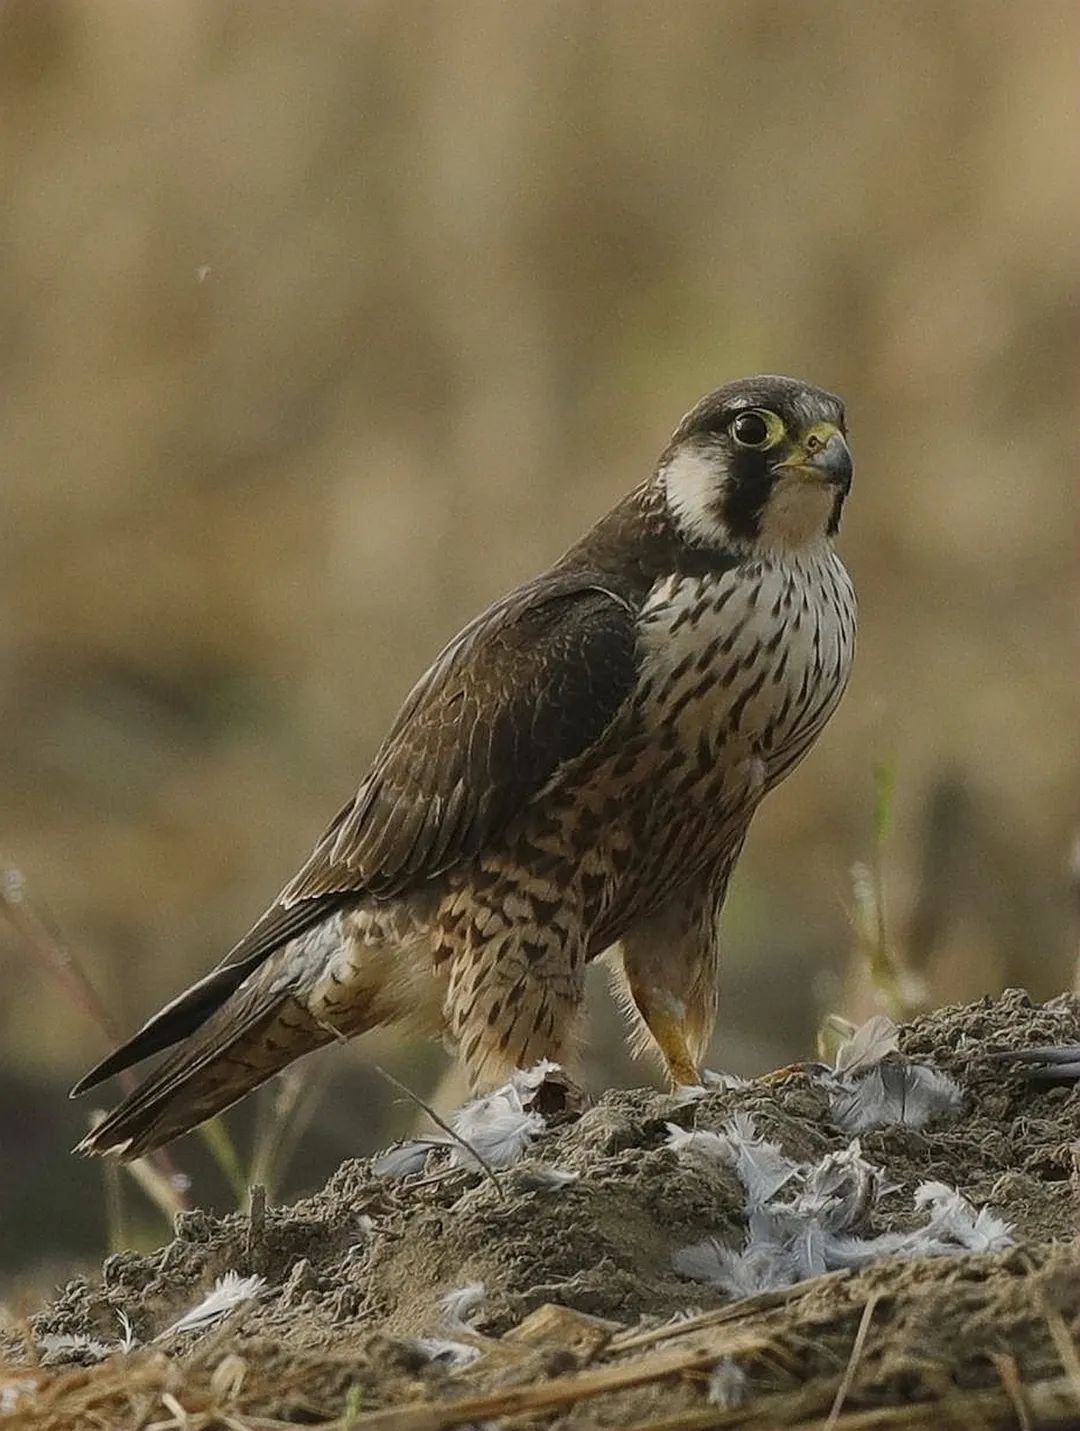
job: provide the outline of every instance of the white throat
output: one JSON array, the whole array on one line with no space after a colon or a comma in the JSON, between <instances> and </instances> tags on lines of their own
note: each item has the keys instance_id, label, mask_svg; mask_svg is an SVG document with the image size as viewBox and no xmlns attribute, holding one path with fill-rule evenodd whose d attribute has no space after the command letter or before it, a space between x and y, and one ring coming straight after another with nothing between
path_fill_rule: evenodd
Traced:
<instances>
[{"instance_id":1,"label":"white throat","mask_svg":"<svg viewBox=\"0 0 1080 1431\"><path fill-rule=\"evenodd\" d=\"M761 517L760 533L756 545L763 549L775 552L802 550L824 543L837 495L835 489L824 482L794 473L780 479L774 486Z\"/></svg>"}]
</instances>

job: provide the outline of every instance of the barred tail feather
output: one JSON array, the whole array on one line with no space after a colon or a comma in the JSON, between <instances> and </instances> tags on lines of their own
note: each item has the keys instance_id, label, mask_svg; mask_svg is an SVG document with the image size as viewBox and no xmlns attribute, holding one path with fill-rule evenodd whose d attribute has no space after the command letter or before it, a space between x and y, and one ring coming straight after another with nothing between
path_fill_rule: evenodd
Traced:
<instances>
[{"instance_id":1,"label":"barred tail feather","mask_svg":"<svg viewBox=\"0 0 1080 1431\"><path fill-rule=\"evenodd\" d=\"M110 1153L125 1161L135 1159L187 1132L231 1106L294 1059L332 1040L332 1031L316 1022L288 991L277 989L244 991L246 1007L238 1006L239 994L228 1000L208 1021L82 1139L75 1151L89 1155Z\"/></svg>"}]
</instances>

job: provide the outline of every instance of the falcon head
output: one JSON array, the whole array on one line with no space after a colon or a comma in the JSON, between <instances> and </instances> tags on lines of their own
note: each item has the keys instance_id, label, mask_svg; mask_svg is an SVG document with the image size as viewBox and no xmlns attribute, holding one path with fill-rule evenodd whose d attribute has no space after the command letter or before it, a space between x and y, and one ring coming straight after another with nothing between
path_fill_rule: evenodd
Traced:
<instances>
[{"instance_id":1,"label":"falcon head","mask_svg":"<svg viewBox=\"0 0 1080 1431\"><path fill-rule=\"evenodd\" d=\"M669 512L684 539L694 546L794 551L835 535L852 477L852 461L845 437L844 407L837 397L803 382L780 376L758 376L728 384L707 395L683 418L657 468Z\"/></svg>"}]
</instances>

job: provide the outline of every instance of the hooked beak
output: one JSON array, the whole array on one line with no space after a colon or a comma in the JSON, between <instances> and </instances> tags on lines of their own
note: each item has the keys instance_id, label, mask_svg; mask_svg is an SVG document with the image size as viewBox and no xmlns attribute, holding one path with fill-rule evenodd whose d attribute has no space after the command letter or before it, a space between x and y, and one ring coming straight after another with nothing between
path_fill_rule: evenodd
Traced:
<instances>
[{"instance_id":1,"label":"hooked beak","mask_svg":"<svg viewBox=\"0 0 1080 1431\"><path fill-rule=\"evenodd\" d=\"M844 437L838 427L831 423L818 423L806 431L792 456L776 466L776 470L792 470L825 482L840 489L846 495L851 486L853 471L851 454Z\"/></svg>"}]
</instances>

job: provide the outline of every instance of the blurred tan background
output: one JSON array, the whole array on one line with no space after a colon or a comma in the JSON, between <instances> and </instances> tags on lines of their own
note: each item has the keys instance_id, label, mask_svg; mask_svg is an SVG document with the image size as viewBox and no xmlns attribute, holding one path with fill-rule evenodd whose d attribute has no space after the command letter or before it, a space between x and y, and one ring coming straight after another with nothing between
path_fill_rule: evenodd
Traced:
<instances>
[{"instance_id":1,"label":"blurred tan background","mask_svg":"<svg viewBox=\"0 0 1080 1431\"><path fill-rule=\"evenodd\" d=\"M43 918L56 921L124 1033L218 957L287 878L350 789L413 678L466 617L551 559L648 470L682 412L710 386L758 370L790 372L839 391L847 401L858 473L841 540L861 598L859 661L848 698L818 749L759 817L729 901L727 994L713 1064L751 1073L812 1052L822 1014L872 1009L849 918L852 862L874 859L874 763L896 760L894 828L883 855L891 942L922 972L934 1003L1021 982L1042 997L1072 983L1077 927L1068 856L1078 817L1076 582L1077 28L1072 0L862 4L860 0L552 0L521 6L493 0L7 0L0 8L0 853ZM0 920L0 1268L13 1280L101 1253L106 1238L101 1168L67 1156L89 1112L63 1095L105 1040L23 937ZM323 1091L283 1192L314 1185L341 1157L382 1143L412 1118L371 1068L380 1060L424 1094L439 1080L441 1054L385 1039L320 1055ZM617 1021L598 988L591 1076L595 1085L652 1076L624 1060ZM196 1139L175 1150L200 1202L230 1200ZM229 1119L242 1154L254 1115L245 1107ZM131 1223L153 1237L163 1229L136 1200Z\"/></svg>"}]
</instances>

